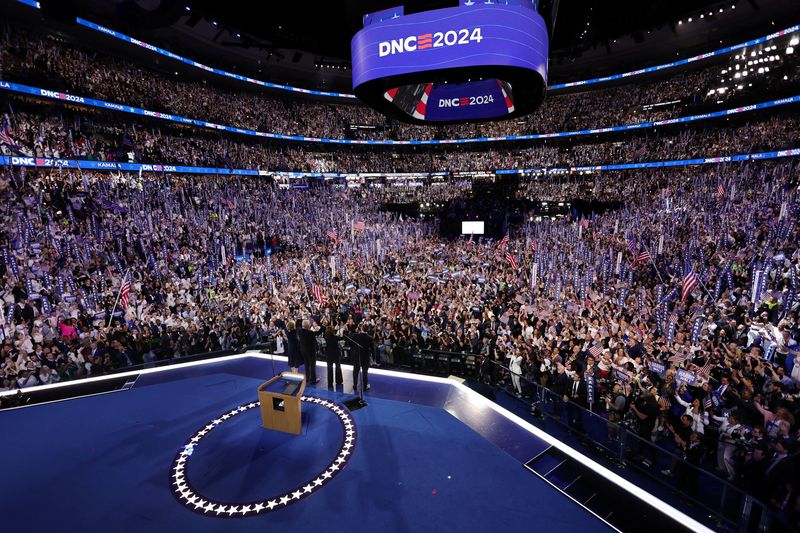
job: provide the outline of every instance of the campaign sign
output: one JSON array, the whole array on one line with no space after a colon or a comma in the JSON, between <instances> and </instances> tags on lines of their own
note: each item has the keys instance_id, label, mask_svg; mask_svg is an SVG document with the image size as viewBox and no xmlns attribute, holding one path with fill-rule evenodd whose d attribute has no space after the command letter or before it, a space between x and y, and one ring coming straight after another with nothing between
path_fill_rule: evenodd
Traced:
<instances>
[{"instance_id":1,"label":"campaign sign","mask_svg":"<svg viewBox=\"0 0 800 533\"><path fill-rule=\"evenodd\" d=\"M649 370L657 374L662 377L665 375L665 367L664 363L656 361L651 361L649 364Z\"/></svg>"},{"instance_id":2,"label":"campaign sign","mask_svg":"<svg viewBox=\"0 0 800 533\"><path fill-rule=\"evenodd\" d=\"M678 369L676 373L676 381L685 383L688 385L692 386L696 383L698 378L695 374L684 369Z\"/></svg>"}]
</instances>

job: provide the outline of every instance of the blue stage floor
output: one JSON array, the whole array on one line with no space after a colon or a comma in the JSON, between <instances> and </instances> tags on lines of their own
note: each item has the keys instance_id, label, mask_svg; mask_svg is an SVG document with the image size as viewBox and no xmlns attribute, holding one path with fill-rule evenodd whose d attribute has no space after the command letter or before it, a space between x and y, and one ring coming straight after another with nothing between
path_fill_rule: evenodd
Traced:
<instances>
[{"instance_id":1,"label":"blue stage floor","mask_svg":"<svg viewBox=\"0 0 800 533\"><path fill-rule=\"evenodd\" d=\"M0 412L0 451L4 460L3 531L344 531L348 532L421 531L588 531L609 530L606 525L521 466L548 445L486 407L467 400L465 392L444 385L388 376L372 376L367 407L353 412L357 436L352 454L341 472L312 494L273 512L249 517L205 516L183 505L170 491L170 466L193 433L227 411L256 400L255 388L272 374L271 362L252 357L141 376L130 390ZM194 489L212 499L240 503L272 497L309 482L336 456L343 438L343 427L331 410L304 403L303 435L293 437L261 429L258 408L243 412L213 429L186 460L187 477ZM305 394L340 402L351 395L309 386ZM277 372L286 367L275 361Z\"/></svg>"}]
</instances>

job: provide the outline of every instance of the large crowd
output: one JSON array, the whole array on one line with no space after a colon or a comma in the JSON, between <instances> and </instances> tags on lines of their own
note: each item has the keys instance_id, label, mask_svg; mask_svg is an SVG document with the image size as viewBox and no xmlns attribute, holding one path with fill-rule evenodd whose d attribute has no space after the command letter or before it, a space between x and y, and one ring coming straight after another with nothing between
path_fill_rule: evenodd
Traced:
<instances>
[{"instance_id":1,"label":"large crowd","mask_svg":"<svg viewBox=\"0 0 800 533\"><path fill-rule=\"evenodd\" d=\"M15 28L8 28L0 38L0 79L38 86L218 123L236 127L276 133L333 138L367 136L371 138L404 139L457 138L542 133L617 125L682 116L723 104L731 95L745 92L750 100L757 100L760 94L767 92L775 94L795 85L800 73L795 55L777 56L778 61L769 62L773 75L763 76L755 73L747 78L722 82L727 76L719 74L726 65L716 65L643 84L598 89L581 93L555 94L549 97L541 108L529 115L512 121L423 127L396 122L388 124L382 116L362 105L320 102L271 96L247 90L223 89L205 82L185 81L178 77L152 71L94 51L80 48L54 36L44 36ZM377 126L375 130L363 131L358 136L350 129L351 125ZM727 94L717 93L721 85L727 87ZM739 60L729 59L731 65Z\"/></svg>"},{"instance_id":2,"label":"large crowd","mask_svg":"<svg viewBox=\"0 0 800 533\"><path fill-rule=\"evenodd\" d=\"M613 140L593 139L505 146L492 148L482 145L449 148L332 147L328 145L297 147L257 140L251 141L228 135L200 134L195 130L122 121L107 113L56 107L32 107L28 100L16 102L2 118L17 147L0 146L0 153L17 153L39 157L66 158L279 171L356 173L361 172L434 172L493 171L497 169L545 168L723 156L797 147L799 139L798 118L789 114L757 119L728 127L708 125L704 128L657 130Z\"/></svg>"},{"instance_id":3,"label":"large crowd","mask_svg":"<svg viewBox=\"0 0 800 533\"><path fill-rule=\"evenodd\" d=\"M494 384L511 370L510 391L522 397L530 393L524 382L538 383L567 405L593 406L614 422L635 426L639 436L747 488L754 496L794 517L800 503L797 470L800 363L800 288L798 284L800 197L796 163L765 161L630 171L524 177L509 189L528 211L496 238L443 239L435 219L419 219L381 209L387 203L455 202L477 192L470 205L480 210L495 200L477 193L478 180L422 181L389 188L326 186L287 190L262 177L108 172L7 167L0 171L0 391L26 388L199 353L236 349L270 340L283 347L294 323L315 323L339 335L357 330L374 338L377 362L404 365L423 349L468 353L480 359L481 378ZM450 151L342 149L322 152L113 120L107 114L35 106L24 100L4 113L0 124L19 144L2 150L42 156L311 171L450 171L573 165L712 156L797 146L797 119L791 116L763 117L732 127L658 132L614 141ZM48 38L6 33L0 55L0 72L19 81L58 80L63 88L114 100L268 130L330 136L347 122L379 120L361 107L288 101L247 93L231 93L165 78ZM553 98L545 128L566 129L571 112L599 122L636 120L629 114L651 96L651 87L672 87L670 97L692 98L709 80L704 70L633 90L630 108L609 108L603 98L619 99L619 88ZM533 206L544 201L604 203L603 212L572 211L557 220L537 219ZM662 475L677 477L687 495L703 489L678 461ZM566 409L571 423L581 431L576 409ZM403 136L421 137L413 127L402 126ZM531 117L521 131L540 126Z\"/></svg>"},{"instance_id":4,"label":"large crowd","mask_svg":"<svg viewBox=\"0 0 800 533\"><path fill-rule=\"evenodd\" d=\"M522 373L565 395L570 389L563 377L591 373L604 380L623 370L629 377L626 386L640 387L658 403L640 406L654 438L660 438L657 428L673 432L679 447L712 433L721 437L719 467L734 480L753 470L757 450L766 455L794 449L797 440L796 401L800 362L795 356L800 332L796 314L797 184L793 164L741 166L593 175L591 191L613 190L628 199L623 209L601 215L513 226L507 245L480 240L444 241L433 224L381 212L371 189L281 190L258 178L166 176L6 170L3 175L2 292L5 322L0 370L4 389L21 388L199 352L235 348L283 335L279 326L297 318L345 329L356 323L368 323L382 358L401 363L417 350L432 349L474 353L503 363L516 361ZM776 485L769 474L758 479L758 496L779 501L794 484ZM128 305L113 307L124 279L132 282ZM683 298L681 281L690 269L701 282ZM556 181L538 185L543 198L558 194ZM321 301L312 296L311 286L321 287ZM681 378L680 370L689 370L692 380ZM735 440L726 430L739 427Z\"/></svg>"}]
</instances>

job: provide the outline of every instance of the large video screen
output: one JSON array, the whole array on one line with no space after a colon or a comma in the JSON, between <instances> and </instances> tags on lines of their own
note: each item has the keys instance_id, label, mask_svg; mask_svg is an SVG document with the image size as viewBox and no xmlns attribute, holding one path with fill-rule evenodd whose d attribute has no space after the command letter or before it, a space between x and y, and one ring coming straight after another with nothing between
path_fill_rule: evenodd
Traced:
<instances>
[{"instance_id":1,"label":"large video screen","mask_svg":"<svg viewBox=\"0 0 800 533\"><path fill-rule=\"evenodd\" d=\"M484 226L484 221L462 221L462 229L461 233L464 235L483 235L485 232Z\"/></svg>"}]
</instances>

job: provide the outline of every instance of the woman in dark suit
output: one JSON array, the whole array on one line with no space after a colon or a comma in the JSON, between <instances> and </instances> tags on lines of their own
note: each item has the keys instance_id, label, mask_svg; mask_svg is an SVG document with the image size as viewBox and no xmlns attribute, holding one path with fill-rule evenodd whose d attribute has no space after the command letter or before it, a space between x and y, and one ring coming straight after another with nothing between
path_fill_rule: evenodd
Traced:
<instances>
[{"instance_id":1,"label":"woman in dark suit","mask_svg":"<svg viewBox=\"0 0 800 533\"><path fill-rule=\"evenodd\" d=\"M287 325L287 349L288 363L292 371L293 372L297 373L299 366L303 364L303 359L300 352L298 335L296 329L295 321L289 321Z\"/></svg>"},{"instance_id":2,"label":"woman in dark suit","mask_svg":"<svg viewBox=\"0 0 800 533\"><path fill-rule=\"evenodd\" d=\"M341 338L336 335L333 326L328 326L325 331L324 335L325 343L325 354L327 366L327 382L329 387L333 387L334 379L333 371L335 366L335 381L336 385L340 385L344 382L341 367L341 352L339 344Z\"/></svg>"}]
</instances>

